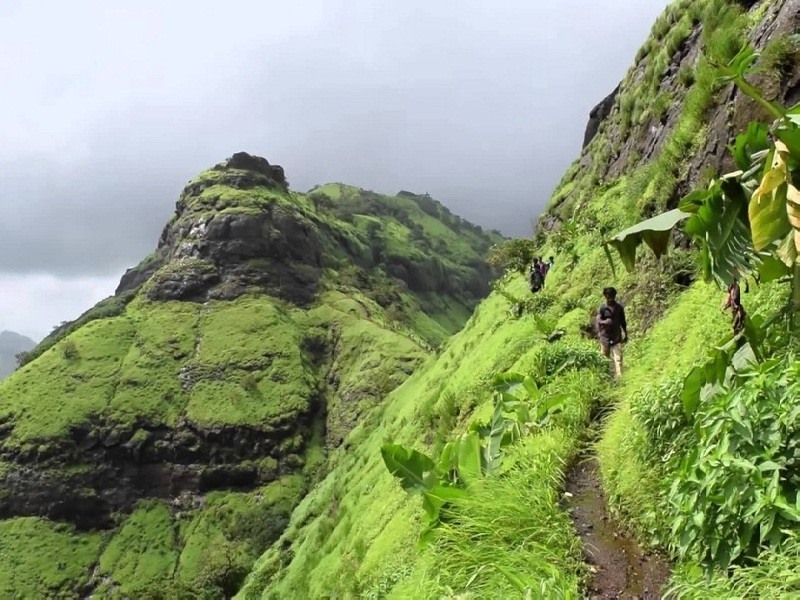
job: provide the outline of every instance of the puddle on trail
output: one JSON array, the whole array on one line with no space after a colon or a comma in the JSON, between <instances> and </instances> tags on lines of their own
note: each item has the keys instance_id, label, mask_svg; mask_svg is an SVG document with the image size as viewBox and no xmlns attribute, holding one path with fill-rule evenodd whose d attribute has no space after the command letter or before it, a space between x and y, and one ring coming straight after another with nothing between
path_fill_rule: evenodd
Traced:
<instances>
[{"instance_id":1,"label":"puddle on trail","mask_svg":"<svg viewBox=\"0 0 800 600\"><path fill-rule=\"evenodd\" d=\"M599 477L596 456L579 458L567 474L564 505L570 512L575 528L583 543L585 560L589 564L593 574L585 591L586 597L592 599L661 599L660 591L668 579L670 572L669 565L658 556L645 553L634 540L618 528L609 514Z\"/></svg>"}]
</instances>

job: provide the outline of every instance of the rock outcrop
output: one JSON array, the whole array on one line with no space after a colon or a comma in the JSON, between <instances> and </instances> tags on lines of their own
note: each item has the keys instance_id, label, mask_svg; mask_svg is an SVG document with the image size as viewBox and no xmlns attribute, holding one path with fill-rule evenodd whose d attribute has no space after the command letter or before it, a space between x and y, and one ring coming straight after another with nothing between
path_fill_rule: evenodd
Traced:
<instances>
[{"instance_id":1,"label":"rock outcrop","mask_svg":"<svg viewBox=\"0 0 800 600\"><path fill-rule=\"evenodd\" d=\"M620 86L617 86L613 91L590 111L589 118L586 126L582 148L585 148L595 137L602 123L610 113L614 105Z\"/></svg>"}]
</instances>

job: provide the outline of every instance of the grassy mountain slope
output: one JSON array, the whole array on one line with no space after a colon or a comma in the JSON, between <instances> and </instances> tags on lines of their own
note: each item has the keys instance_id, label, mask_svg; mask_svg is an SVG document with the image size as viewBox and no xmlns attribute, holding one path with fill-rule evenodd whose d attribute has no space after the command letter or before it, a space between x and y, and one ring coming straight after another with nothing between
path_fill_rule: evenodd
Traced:
<instances>
[{"instance_id":1,"label":"grassy mountain slope","mask_svg":"<svg viewBox=\"0 0 800 600\"><path fill-rule=\"evenodd\" d=\"M154 254L124 276L116 295L59 329L28 354L27 363L0 386L0 523L0 591L30 597L78 597L91 592L100 597L143 597L169 589L209 597L234 594L257 557L281 534L292 510L315 480L327 472L328 453L342 453L345 436L431 353L433 348L461 327L488 288L491 272L484 259L490 246L501 239L454 216L435 200L405 192L394 198L340 185L323 186L306 195L289 191L281 169L258 158L240 153L189 182Z\"/></svg>"},{"instance_id":2,"label":"grassy mountain slope","mask_svg":"<svg viewBox=\"0 0 800 600\"><path fill-rule=\"evenodd\" d=\"M682 195L731 163L726 146L750 119L763 117L755 104L718 80L712 63L726 63L748 39L763 51L757 83L785 103L792 104L797 61L792 61L793 4L776 0L743 4L721 0L675 2L659 19L623 83L598 131L556 190L536 235L537 253L557 256L544 291L530 298L521 277L511 274L491 297L483 302L465 328L390 396L348 440L352 448L295 511L283 536L257 563L240 598L329 597L404 598L578 597L586 571L581 563L578 542L558 502L563 477L593 411L610 410L599 446L603 480L612 508L641 538L678 558L682 517L665 494L677 473L662 469L660 449L673 446L670 435L691 436L691 426L674 424L682 408L676 386L730 328L729 318L720 314L721 290L698 281L694 250L678 235L669 255L658 261L644 252L634 273L611 271L601 244L605 238L642 218L675 206ZM433 541L421 550L416 546L424 527L420 498L406 494L384 467L379 448L391 441L437 456L444 443L491 416L490 376L507 369L532 374L550 397L565 392L571 400L553 424L525 438L510 449L503 475L482 479L465 498L451 505ZM723 570L704 571L691 556L678 561L671 584L678 593L693 597L778 597L797 592L797 554L790 530L783 550L764 550L760 562L735 566L730 580ZM620 386L610 386L593 344L582 336L601 300L600 289L615 284L628 308L631 338L626 355L628 370ZM764 284L744 297L749 312L767 314L786 298L783 284ZM566 336L552 344L543 339L552 326L565 328ZM525 307L521 317L514 316L514 306Z\"/></svg>"}]
</instances>

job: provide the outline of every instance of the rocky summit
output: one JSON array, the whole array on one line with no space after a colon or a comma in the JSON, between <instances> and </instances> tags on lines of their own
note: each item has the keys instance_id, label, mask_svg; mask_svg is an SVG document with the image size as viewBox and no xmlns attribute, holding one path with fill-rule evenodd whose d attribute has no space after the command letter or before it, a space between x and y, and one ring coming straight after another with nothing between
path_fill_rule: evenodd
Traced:
<instances>
[{"instance_id":1,"label":"rocky summit","mask_svg":"<svg viewBox=\"0 0 800 600\"><path fill-rule=\"evenodd\" d=\"M183 530L165 549L181 571L180 581L194 582L211 562L231 557L215 554L220 536L232 543L244 570L281 532L293 508L328 469L330 458L351 430L451 334L458 330L487 291L492 273L485 261L489 248L503 238L460 219L430 197L406 192L392 198L350 186L329 183L303 195L290 190L282 168L253 155L238 153L190 181L177 202L176 213L164 229L155 252L123 276L115 295L60 328L25 356L26 364L0 387L0 509L2 536L15 532L23 558L43 527L59 545L105 539L44 587L47 593L131 594L149 584L147 578L130 579L125 575L131 534L159 545L157 523Z\"/></svg>"}]
</instances>

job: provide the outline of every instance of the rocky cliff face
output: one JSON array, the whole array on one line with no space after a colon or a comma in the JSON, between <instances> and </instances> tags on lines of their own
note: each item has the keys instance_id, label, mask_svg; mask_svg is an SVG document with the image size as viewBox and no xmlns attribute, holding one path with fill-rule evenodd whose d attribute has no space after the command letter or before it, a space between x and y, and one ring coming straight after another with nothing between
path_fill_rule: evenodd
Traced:
<instances>
[{"instance_id":1,"label":"rocky cliff face","mask_svg":"<svg viewBox=\"0 0 800 600\"><path fill-rule=\"evenodd\" d=\"M800 3L794 0L775 2L707 3L684 0L673 4L654 26L651 38L638 54L635 63L615 92L598 104L590 115L583 152L554 193L551 205L539 222L542 233L556 229L571 219L574 210L598 184L609 187L624 178L632 178L647 168L652 171L665 168L655 182L659 190L647 189L646 182L636 192L649 206L646 212L653 212L659 207L675 207L680 198L711 172L724 172L733 168L727 152L736 133L744 130L751 120L769 120L762 110L733 86L720 84L710 63L726 63L746 41L762 53L761 68L751 79L769 98L790 106L800 101L800 67L796 43L791 37L800 28Z\"/></svg>"}]
</instances>

